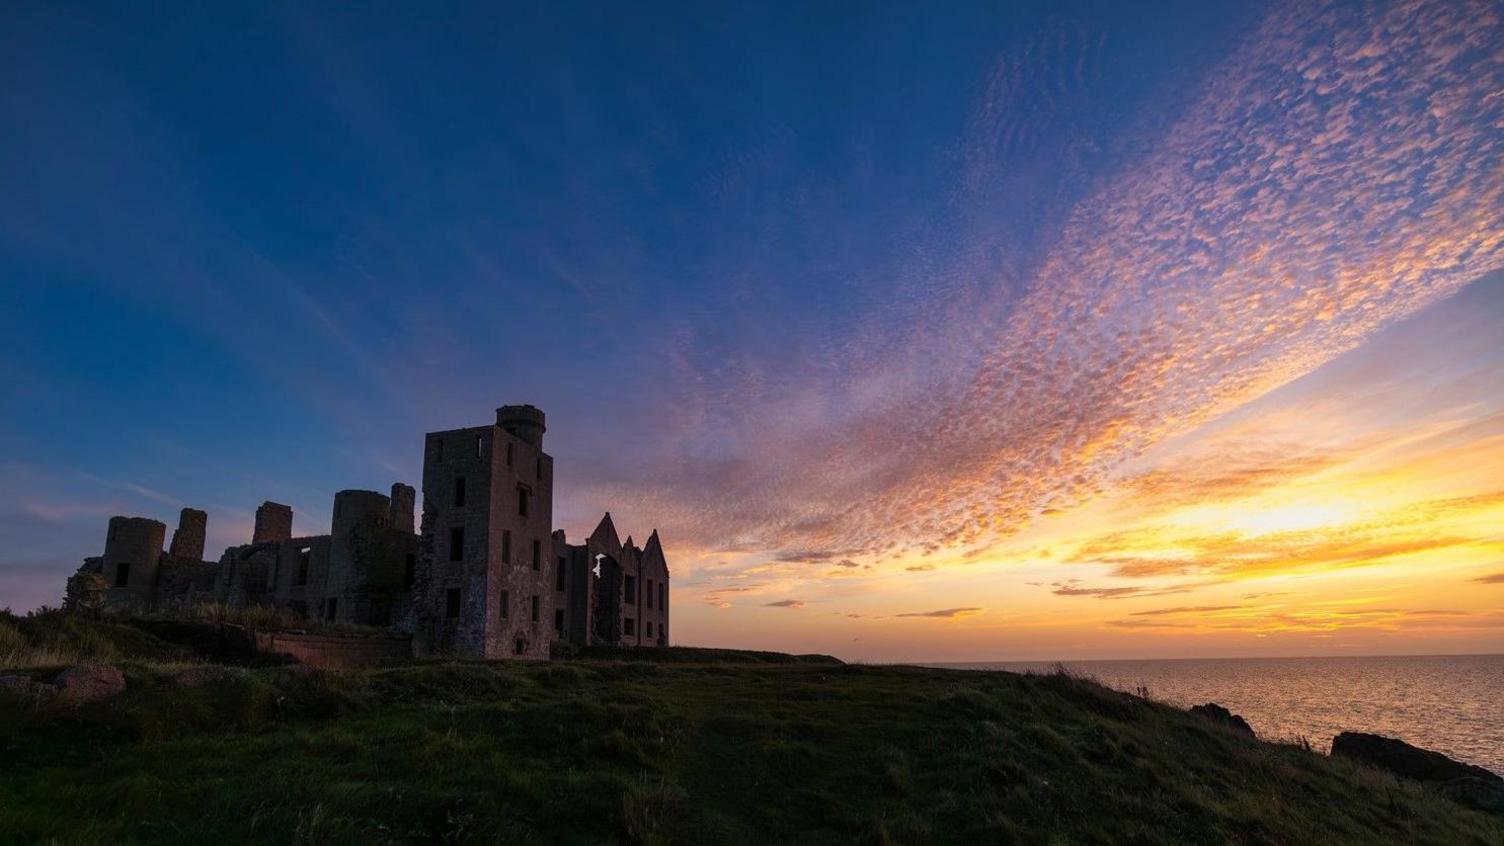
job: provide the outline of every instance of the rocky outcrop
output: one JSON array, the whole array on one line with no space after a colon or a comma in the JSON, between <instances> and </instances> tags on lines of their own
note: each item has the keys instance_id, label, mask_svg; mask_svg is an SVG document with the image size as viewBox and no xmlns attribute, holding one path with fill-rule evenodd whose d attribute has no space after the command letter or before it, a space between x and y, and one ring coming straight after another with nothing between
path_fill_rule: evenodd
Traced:
<instances>
[{"instance_id":1,"label":"rocky outcrop","mask_svg":"<svg viewBox=\"0 0 1504 846\"><path fill-rule=\"evenodd\" d=\"M64 670L53 679L52 684L58 690L58 700L60 704L78 705L106 700L125 692L126 684L123 674L114 666L89 664L70 667Z\"/></svg>"},{"instance_id":2,"label":"rocky outcrop","mask_svg":"<svg viewBox=\"0 0 1504 846\"><path fill-rule=\"evenodd\" d=\"M1486 769L1456 761L1440 753L1413 746L1397 739L1357 732L1343 732L1333 739L1331 753L1334 757L1343 757L1370 765L1398 776L1434 785L1453 798L1468 805L1494 811L1504 811L1504 778Z\"/></svg>"},{"instance_id":3,"label":"rocky outcrop","mask_svg":"<svg viewBox=\"0 0 1504 846\"><path fill-rule=\"evenodd\" d=\"M16 702L23 702L35 705L40 705L51 701L57 695L57 689L51 685L40 683L27 676L21 675L0 675L0 698Z\"/></svg>"},{"instance_id":4,"label":"rocky outcrop","mask_svg":"<svg viewBox=\"0 0 1504 846\"><path fill-rule=\"evenodd\" d=\"M204 665L183 670L173 677L172 682L174 686L181 688L192 688L218 681L226 676L226 670L220 665Z\"/></svg>"},{"instance_id":5,"label":"rocky outcrop","mask_svg":"<svg viewBox=\"0 0 1504 846\"><path fill-rule=\"evenodd\" d=\"M1228 709L1215 703L1206 703L1206 704L1194 706L1188 710L1192 713L1208 719L1251 737L1256 737L1255 732L1247 721L1239 715L1231 713Z\"/></svg>"},{"instance_id":6,"label":"rocky outcrop","mask_svg":"<svg viewBox=\"0 0 1504 846\"><path fill-rule=\"evenodd\" d=\"M123 675L117 668L107 665L87 664L70 667L61 671L48 682L17 674L0 676L0 698L12 701L25 701L37 706L50 704L65 708L111 699L125 691L126 683Z\"/></svg>"}]
</instances>

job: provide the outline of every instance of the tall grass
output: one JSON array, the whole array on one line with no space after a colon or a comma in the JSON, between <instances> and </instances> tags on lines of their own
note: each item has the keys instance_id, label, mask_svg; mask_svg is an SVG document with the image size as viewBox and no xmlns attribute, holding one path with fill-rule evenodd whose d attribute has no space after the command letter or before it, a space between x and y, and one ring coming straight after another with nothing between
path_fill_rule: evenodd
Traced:
<instances>
[{"instance_id":1,"label":"tall grass","mask_svg":"<svg viewBox=\"0 0 1504 846\"><path fill-rule=\"evenodd\" d=\"M316 631L329 632L372 633L384 631L381 627L366 626L347 623L328 622L303 616L289 609L265 605L256 605L244 607L233 607L221 602L201 602L189 608L185 614L172 615L173 619L188 619L206 623L235 625L262 631Z\"/></svg>"},{"instance_id":2,"label":"tall grass","mask_svg":"<svg viewBox=\"0 0 1504 846\"><path fill-rule=\"evenodd\" d=\"M166 657L171 650L153 638L127 626L100 621L57 609L43 607L20 616L7 609L0 609L0 670L59 666L92 662L105 662L127 658L157 659Z\"/></svg>"}]
</instances>

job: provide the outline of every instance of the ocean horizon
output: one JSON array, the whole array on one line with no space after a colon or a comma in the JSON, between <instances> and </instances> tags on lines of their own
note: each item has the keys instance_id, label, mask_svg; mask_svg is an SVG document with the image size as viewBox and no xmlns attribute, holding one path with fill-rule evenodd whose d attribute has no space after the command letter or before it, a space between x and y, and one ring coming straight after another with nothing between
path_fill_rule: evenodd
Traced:
<instances>
[{"instance_id":1,"label":"ocean horizon","mask_svg":"<svg viewBox=\"0 0 1504 846\"><path fill-rule=\"evenodd\" d=\"M1101 660L926 662L920 666L957 669L1047 672L1059 665L1118 690L1135 693L1146 688L1149 698L1182 708L1213 701L1246 718L1261 739L1294 742L1304 737L1316 750L1329 751L1332 738L1344 730L1386 735L1504 775L1504 654L1465 654L1461 655L1397 655L1305 657L1105 659Z\"/></svg>"}]
</instances>

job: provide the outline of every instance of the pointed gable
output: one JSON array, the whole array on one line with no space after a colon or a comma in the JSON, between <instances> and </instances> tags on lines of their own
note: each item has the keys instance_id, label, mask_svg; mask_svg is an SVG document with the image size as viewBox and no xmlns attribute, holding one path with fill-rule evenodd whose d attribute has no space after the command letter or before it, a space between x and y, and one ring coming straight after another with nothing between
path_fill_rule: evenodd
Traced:
<instances>
[{"instance_id":1,"label":"pointed gable","mask_svg":"<svg viewBox=\"0 0 1504 846\"><path fill-rule=\"evenodd\" d=\"M588 540L589 545L600 551L620 560L622 553L622 547L615 527L609 512L606 512L603 518Z\"/></svg>"},{"instance_id":2,"label":"pointed gable","mask_svg":"<svg viewBox=\"0 0 1504 846\"><path fill-rule=\"evenodd\" d=\"M661 568L664 573L668 574L668 568L657 530L654 528L642 552L642 561L645 567L651 566Z\"/></svg>"}]
</instances>

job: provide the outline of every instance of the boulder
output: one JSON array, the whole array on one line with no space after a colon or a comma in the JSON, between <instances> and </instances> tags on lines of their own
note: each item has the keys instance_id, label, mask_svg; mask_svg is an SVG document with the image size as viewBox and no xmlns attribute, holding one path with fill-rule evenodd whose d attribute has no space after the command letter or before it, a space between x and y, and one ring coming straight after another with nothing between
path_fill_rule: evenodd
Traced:
<instances>
[{"instance_id":1,"label":"boulder","mask_svg":"<svg viewBox=\"0 0 1504 846\"><path fill-rule=\"evenodd\" d=\"M57 675L52 684L58 689L59 700L71 705L76 705L107 700L124 692L126 685L123 674L115 666L87 664L67 668Z\"/></svg>"},{"instance_id":2,"label":"boulder","mask_svg":"<svg viewBox=\"0 0 1504 846\"><path fill-rule=\"evenodd\" d=\"M1403 777L1425 782L1446 782L1467 778L1479 779L1485 782L1495 782L1504 788L1504 778L1486 769L1456 761L1440 753L1416 747L1399 740L1377 735L1353 732L1344 732L1333 738L1331 754L1363 762Z\"/></svg>"},{"instance_id":3,"label":"boulder","mask_svg":"<svg viewBox=\"0 0 1504 846\"><path fill-rule=\"evenodd\" d=\"M187 669L174 676L172 682L177 688L191 688L222 679L226 674L223 667L216 665L204 665Z\"/></svg>"},{"instance_id":4,"label":"boulder","mask_svg":"<svg viewBox=\"0 0 1504 846\"><path fill-rule=\"evenodd\" d=\"M1188 710L1192 713L1208 719L1251 737L1256 737L1255 732L1247 721L1239 715L1231 713L1228 709L1215 703L1206 703L1206 704L1194 706Z\"/></svg>"},{"instance_id":5,"label":"boulder","mask_svg":"<svg viewBox=\"0 0 1504 846\"><path fill-rule=\"evenodd\" d=\"M1433 785L1445 794L1462 803L1485 810L1504 811L1504 778L1486 769L1454 760L1440 753L1416 747L1396 739L1366 733L1344 732L1333 738L1331 754L1368 764L1398 776Z\"/></svg>"},{"instance_id":6,"label":"boulder","mask_svg":"<svg viewBox=\"0 0 1504 846\"><path fill-rule=\"evenodd\" d=\"M0 699L6 699L14 701L22 701L38 704L48 701L56 695L57 690L50 685L37 682L29 677L22 675L6 675L0 677Z\"/></svg>"}]
</instances>

